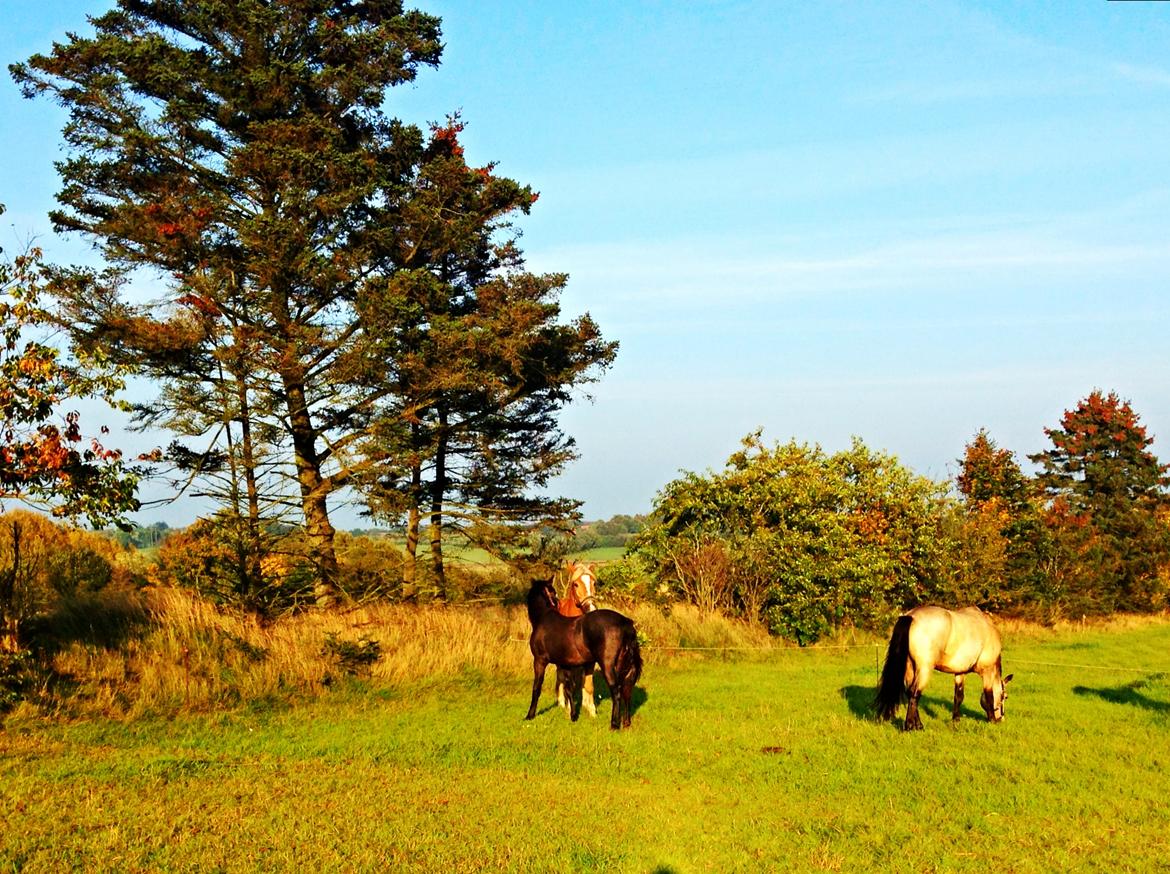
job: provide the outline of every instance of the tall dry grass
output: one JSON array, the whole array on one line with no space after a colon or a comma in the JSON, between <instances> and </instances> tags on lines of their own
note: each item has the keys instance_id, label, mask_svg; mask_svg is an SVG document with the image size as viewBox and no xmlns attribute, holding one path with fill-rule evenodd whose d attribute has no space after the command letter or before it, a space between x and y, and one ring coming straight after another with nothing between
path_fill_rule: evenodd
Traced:
<instances>
[{"instance_id":1,"label":"tall dry grass","mask_svg":"<svg viewBox=\"0 0 1170 874\"><path fill-rule=\"evenodd\" d=\"M311 611L264 623L249 614L223 610L187 590L153 587L139 593L110 593L66 605L49 623L55 639L40 688L11 715L16 718L47 713L67 717L99 716L126 719L185 711L210 711L259 702L279 703L317 696L351 676L360 676L375 686L393 688L424 682L492 683L530 677L531 660L526 643L530 628L523 606L482 606L376 604L335 611ZM683 604L666 609L644 604L624 604L619 607L634 619L642 639L647 670L719 648L725 653L780 646L761 629ZM367 666L347 664L338 652L346 646L373 648L380 656Z\"/></svg>"}]
</instances>

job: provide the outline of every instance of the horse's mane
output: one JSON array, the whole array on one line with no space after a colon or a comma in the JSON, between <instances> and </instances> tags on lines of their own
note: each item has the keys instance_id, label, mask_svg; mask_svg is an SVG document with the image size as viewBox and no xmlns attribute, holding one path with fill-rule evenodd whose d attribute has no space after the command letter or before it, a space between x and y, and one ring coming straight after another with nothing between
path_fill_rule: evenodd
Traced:
<instances>
[{"instance_id":1,"label":"horse's mane","mask_svg":"<svg viewBox=\"0 0 1170 874\"><path fill-rule=\"evenodd\" d=\"M531 582L529 591L526 597L526 602L529 616L534 625L539 617L551 609L555 610L557 602L557 596L552 581L538 578L533 578ZM551 607L548 600L550 597L552 601Z\"/></svg>"}]
</instances>

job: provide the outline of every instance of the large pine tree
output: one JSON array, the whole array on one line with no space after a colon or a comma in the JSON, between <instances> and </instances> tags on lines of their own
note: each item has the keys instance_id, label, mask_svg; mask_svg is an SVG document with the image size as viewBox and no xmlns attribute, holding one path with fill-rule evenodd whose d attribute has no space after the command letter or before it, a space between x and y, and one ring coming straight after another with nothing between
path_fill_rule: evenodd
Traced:
<instances>
[{"instance_id":1,"label":"large pine tree","mask_svg":"<svg viewBox=\"0 0 1170 874\"><path fill-rule=\"evenodd\" d=\"M402 267L381 284L369 284L358 303L367 325L355 371L393 388L391 394L365 413L374 419L364 451L383 462L367 469L373 508L382 515L406 519L407 585L412 585L421 521L427 521L433 577L443 586L443 539L449 523L481 545L501 553L529 525L567 519L577 502L532 494L575 457L572 439L561 433L555 417L576 388L595 379L612 361L618 344L605 341L588 314L561 325L558 297L567 279L563 274L537 275L525 271L522 255L511 232L511 217L528 209L537 197L529 188L497 175L494 166L471 167L458 140L463 123L453 118L433 128L398 235L410 247L399 256Z\"/></svg>"},{"instance_id":2,"label":"large pine tree","mask_svg":"<svg viewBox=\"0 0 1170 874\"><path fill-rule=\"evenodd\" d=\"M494 236L504 216L528 208L536 196L526 187L465 164L454 123L425 132L388 116L383 107L388 90L440 61L440 21L389 0L119 0L116 10L93 20L94 36L78 36L10 69L27 94L49 93L70 111L56 227L85 234L99 246L111 271L59 271L54 283L77 343L164 382L181 405L199 397L223 407L211 420L263 423L272 446L287 451L320 578L318 600L326 603L335 595L337 570L328 500L340 489L377 480L388 459L367 451L395 416L415 437L391 447L398 468L411 449L432 460L429 515L436 525L449 489L439 459L452 439L443 425L464 401L457 384L441 384L442 396L404 373L442 359L443 347L428 351L445 320L459 319L460 333L479 304L475 290L497 281L517 264ZM122 291L125 277L142 268L168 277L157 301L134 306ZM366 367L372 348L384 353L379 367ZM475 196L442 197L471 185Z\"/></svg>"}]
</instances>

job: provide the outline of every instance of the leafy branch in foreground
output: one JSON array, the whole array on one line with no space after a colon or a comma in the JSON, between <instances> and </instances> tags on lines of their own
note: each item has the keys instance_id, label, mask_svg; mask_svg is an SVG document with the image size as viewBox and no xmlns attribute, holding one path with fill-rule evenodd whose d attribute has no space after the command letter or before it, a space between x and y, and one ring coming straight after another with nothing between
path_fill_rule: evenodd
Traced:
<instances>
[{"instance_id":1,"label":"leafy branch in foreground","mask_svg":"<svg viewBox=\"0 0 1170 874\"><path fill-rule=\"evenodd\" d=\"M0 260L0 433L0 503L7 498L50 509L58 517L85 517L95 528L121 519L139 505L134 495L139 473L125 464L120 450L105 448L99 436L84 436L79 412L69 408L77 401L96 397L111 400L121 384L116 374L96 376L86 361L67 361L44 339L52 323L40 306L41 252L34 247L10 261Z\"/></svg>"}]
</instances>

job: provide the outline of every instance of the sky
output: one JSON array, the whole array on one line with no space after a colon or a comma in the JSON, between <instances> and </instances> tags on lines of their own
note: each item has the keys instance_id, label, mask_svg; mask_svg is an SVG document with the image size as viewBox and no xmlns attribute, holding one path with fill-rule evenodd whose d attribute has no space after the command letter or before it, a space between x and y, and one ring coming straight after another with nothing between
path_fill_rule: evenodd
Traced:
<instances>
[{"instance_id":1,"label":"sky","mask_svg":"<svg viewBox=\"0 0 1170 874\"><path fill-rule=\"evenodd\" d=\"M682 471L718 470L747 433L762 427L766 442L796 440L837 452L857 437L933 480L952 478L965 445L980 428L1020 458L1049 446L1043 430L1097 387L1128 399L1154 437L1154 454L1170 459L1170 4L1076 0L1062 3L966 2L783 3L712 0L481 3L476 0L418 0L416 6L443 18L443 65L388 95L389 114L421 125L461 111L468 159L533 186L542 196L520 227L530 269L571 274L562 302L565 319L588 311L620 348L614 367L561 415L562 428L576 439L581 458L555 482L555 492L583 500L586 519L650 511L656 494ZM0 239L6 251L32 236L56 262L93 260L83 240L54 238L46 214L53 206L63 113L43 100L24 101L8 78L0 82L0 202L7 203ZM113 0L5 1L0 56L6 64L48 49L69 30L86 33L85 16L107 10ZM186 525L196 510L182 502L140 518Z\"/></svg>"}]
</instances>

